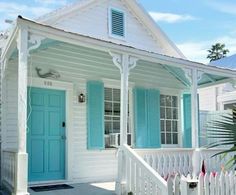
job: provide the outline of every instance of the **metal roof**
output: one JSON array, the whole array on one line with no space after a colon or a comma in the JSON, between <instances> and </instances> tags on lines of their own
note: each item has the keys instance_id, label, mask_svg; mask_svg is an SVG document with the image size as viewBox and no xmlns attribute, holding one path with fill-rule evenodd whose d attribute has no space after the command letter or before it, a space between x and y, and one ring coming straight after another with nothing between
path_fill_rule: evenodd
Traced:
<instances>
[{"instance_id":1,"label":"metal roof","mask_svg":"<svg viewBox=\"0 0 236 195\"><path fill-rule=\"evenodd\" d=\"M228 57L225 57L215 61L213 61L209 64L211 65L223 68L231 69L235 70L236 68L236 54L232 55Z\"/></svg>"}]
</instances>

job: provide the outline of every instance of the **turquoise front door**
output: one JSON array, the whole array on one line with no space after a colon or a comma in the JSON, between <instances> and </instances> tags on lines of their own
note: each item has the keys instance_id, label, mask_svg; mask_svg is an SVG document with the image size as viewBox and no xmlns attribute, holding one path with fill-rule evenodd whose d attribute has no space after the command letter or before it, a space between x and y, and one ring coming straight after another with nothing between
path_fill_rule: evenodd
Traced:
<instances>
[{"instance_id":1,"label":"turquoise front door","mask_svg":"<svg viewBox=\"0 0 236 195\"><path fill-rule=\"evenodd\" d=\"M28 116L27 143L27 150L29 157L29 182L39 181L43 181L58 180L65 179L65 92L63 91L45 89L41 88L28 88Z\"/></svg>"}]
</instances>

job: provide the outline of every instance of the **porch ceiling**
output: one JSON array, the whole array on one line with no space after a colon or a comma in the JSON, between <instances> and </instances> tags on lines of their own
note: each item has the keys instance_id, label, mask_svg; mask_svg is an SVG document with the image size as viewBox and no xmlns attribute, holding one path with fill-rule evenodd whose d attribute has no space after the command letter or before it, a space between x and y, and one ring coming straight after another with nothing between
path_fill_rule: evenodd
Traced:
<instances>
[{"instance_id":1,"label":"porch ceiling","mask_svg":"<svg viewBox=\"0 0 236 195\"><path fill-rule=\"evenodd\" d=\"M111 79L120 80L120 74L118 68L112 63L112 58L108 52L101 51L81 46L77 46L70 44L57 41L53 41L48 39L44 41L38 49L31 53L32 65L34 69L37 66L41 67L44 69L52 68L60 72L63 77L72 77L78 75L82 78L89 79L105 79L103 78ZM182 89L186 87L183 83L165 69L161 64L139 60L136 67L131 71L130 77L130 81L134 83L139 86L171 88Z\"/></svg>"},{"instance_id":2,"label":"porch ceiling","mask_svg":"<svg viewBox=\"0 0 236 195\"><path fill-rule=\"evenodd\" d=\"M52 68L59 71L64 77L71 77L79 75L81 78L90 79L101 79L106 78L111 79L120 80L120 75L119 71L112 62L112 58L108 52L102 51L81 46L77 46L67 43L50 39L44 39L39 48L31 52L30 64L35 68L40 67L44 69L48 69ZM178 89L185 89L189 87L190 83L183 69L178 67L174 67L169 65L151 62L144 60L139 60L136 67L131 72L130 77L130 81L140 86L158 87ZM217 76L218 75L204 73L198 83L199 86L220 81L228 78L229 77ZM16 49L10 59L13 60L17 58L17 51ZM32 77L37 75L28 75ZM93 75L92 78L88 75Z\"/></svg>"}]
</instances>

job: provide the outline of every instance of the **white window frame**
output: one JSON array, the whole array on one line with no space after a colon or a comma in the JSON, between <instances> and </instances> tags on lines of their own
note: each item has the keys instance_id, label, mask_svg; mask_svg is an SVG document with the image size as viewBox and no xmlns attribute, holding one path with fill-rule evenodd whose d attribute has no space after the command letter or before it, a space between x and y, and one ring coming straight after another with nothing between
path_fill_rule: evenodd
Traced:
<instances>
[{"instance_id":1,"label":"white window frame","mask_svg":"<svg viewBox=\"0 0 236 195\"><path fill-rule=\"evenodd\" d=\"M126 38L126 14L124 10L113 7L109 7L108 10L108 31L109 37L117 39L124 41ZM112 21L111 14L112 10L117 11L123 13L124 19L124 36L120 36L112 34Z\"/></svg>"},{"instance_id":2,"label":"white window frame","mask_svg":"<svg viewBox=\"0 0 236 195\"><path fill-rule=\"evenodd\" d=\"M182 146L182 130L181 132L182 126L182 101L181 96L182 98L181 93L182 95L181 91L177 90L163 89L160 90L160 95L177 96L178 100L178 121L177 126L178 140L178 144L161 144L161 147L164 148L180 148L178 147ZM161 120L160 118L160 122L161 124ZM161 133L161 130L160 128L160 132ZM162 135L160 134L160 136Z\"/></svg>"}]
</instances>

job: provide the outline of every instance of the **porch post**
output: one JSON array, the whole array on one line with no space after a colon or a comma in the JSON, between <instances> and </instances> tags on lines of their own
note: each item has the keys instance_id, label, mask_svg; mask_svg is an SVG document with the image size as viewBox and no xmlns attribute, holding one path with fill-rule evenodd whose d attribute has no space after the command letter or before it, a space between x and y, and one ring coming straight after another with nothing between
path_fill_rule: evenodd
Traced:
<instances>
[{"instance_id":1,"label":"porch post","mask_svg":"<svg viewBox=\"0 0 236 195\"><path fill-rule=\"evenodd\" d=\"M191 95L191 112L192 120L191 118L192 124L192 147L196 150L194 150L192 159L193 171L193 176L195 179L198 175L200 171L201 164L200 159L199 140L199 114L198 95L198 91L197 93L198 87L198 81L200 80L203 73L204 72L199 71L196 69L192 69L192 76Z\"/></svg>"},{"instance_id":2,"label":"porch post","mask_svg":"<svg viewBox=\"0 0 236 195\"><path fill-rule=\"evenodd\" d=\"M27 190L28 186L28 156L26 152L26 139L27 117L27 74L28 52L28 31L26 27L21 26L19 30L18 39L17 38L18 58L18 82L17 101L18 103L17 118L18 138L17 159L16 176L15 181L16 185L14 194L17 195L26 195L28 194Z\"/></svg>"},{"instance_id":3,"label":"porch post","mask_svg":"<svg viewBox=\"0 0 236 195\"><path fill-rule=\"evenodd\" d=\"M120 99L121 102L120 107L120 147L118 153L118 177L116 183L116 193L119 195L128 194L125 190L126 176L126 172L125 168L126 162L125 156L122 150L122 146L127 143L127 134L128 114L128 86L129 74L130 70L136 66L136 63L137 59L127 54L120 54L110 53L110 54L113 58L113 63L119 68L121 76L121 87L120 92L121 90Z\"/></svg>"},{"instance_id":4,"label":"porch post","mask_svg":"<svg viewBox=\"0 0 236 195\"><path fill-rule=\"evenodd\" d=\"M199 129L198 118L198 95L197 90L198 84L197 73L197 69L192 69L192 77L191 94L191 112L192 130L192 147L195 148L199 148L198 133Z\"/></svg>"}]
</instances>

